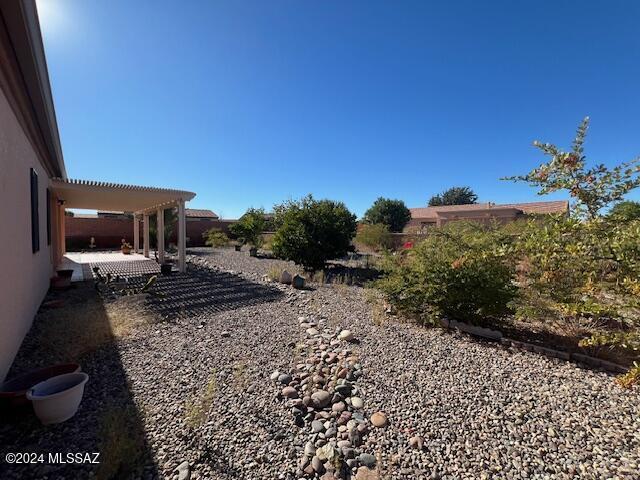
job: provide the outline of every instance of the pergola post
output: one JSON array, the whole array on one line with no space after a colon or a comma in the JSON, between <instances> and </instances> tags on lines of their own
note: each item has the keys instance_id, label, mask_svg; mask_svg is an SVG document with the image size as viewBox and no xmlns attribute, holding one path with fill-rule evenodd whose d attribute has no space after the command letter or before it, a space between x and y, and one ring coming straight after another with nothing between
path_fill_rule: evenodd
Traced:
<instances>
[{"instance_id":1,"label":"pergola post","mask_svg":"<svg viewBox=\"0 0 640 480\"><path fill-rule=\"evenodd\" d=\"M180 272L186 272L186 228L185 205L185 201L181 199L178 203L178 266Z\"/></svg>"},{"instance_id":2,"label":"pergola post","mask_svg":"<svg viewBox=\"0 0 640 480\"><path fill-rule=\"evenodd\" d=\"M158 260L161 265L164 263L165 251L164 225L164 209L159 208L157 211L157 244Z\"/></svg>"},{"instance_id":3,"label":"pergola post","mask_svg":"<svg viewBox=\"0 0 640 480\"><path fill-rule=\"evenodd\" d=\"M133 229L134 243L133 248L134 246L134 253L138 254L140 250L139 239L139 216L135 214L134 213L133 220Z\"/></svg>"},{"instance_id":4,"label":"pergola post","mask_svg":"<svg viewBox=\"0 0 640 480\"><path fill-rule=\"evenodd\" d=\"M143 255L147 258L149 258L149 217L148 213L144 213L143 216Z\"/></svg>"}]
</instances>

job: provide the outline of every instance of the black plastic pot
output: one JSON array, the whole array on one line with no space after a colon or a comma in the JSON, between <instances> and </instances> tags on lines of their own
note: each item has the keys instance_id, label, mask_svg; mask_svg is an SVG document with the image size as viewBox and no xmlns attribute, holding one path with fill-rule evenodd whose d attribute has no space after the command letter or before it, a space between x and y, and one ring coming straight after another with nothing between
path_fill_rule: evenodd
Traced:
<instances>
[{"instance_id":1,"label":"black plastic pot","mask_svg":"<svg viewBox=\"0 0 640 480\"><path fill-rule=\"evenodd\" d=\"M162 264L160 267L161 270L161 274L166 275L171 275L172 273L172 264Z\"/></svg>"},{"instance_id":2,"label":"black plastic pot","mask_svg":"<svg viewBox=\"0 0 640 480\"><path fill-rule=\"evenodd\" d=\"M251 257L256 257L257 255L258 249L254 247L252 247L251 249L250 247L249 253Z\"/></svg>"},{"instance_id":3,"label":"black plastic pot","mask_svg":"<svg viewBox=\"0 0 640 480\"><path fill-rule=\"evenodd\" d=\"M241 245L236 245L234 246L235 250L235 251L240 252L242 247Z\"/></svg>"},{"instance_id":4,"label":"black plastic pot","mask_svg":"<svg viewBox=\"0 0 640 480\"><path fill-rule=\"evenodd\" d=\"M73 269L61 269L56 271L59 277L64 278L71 278L73 274Z\"/></svg>"}]
</instances>

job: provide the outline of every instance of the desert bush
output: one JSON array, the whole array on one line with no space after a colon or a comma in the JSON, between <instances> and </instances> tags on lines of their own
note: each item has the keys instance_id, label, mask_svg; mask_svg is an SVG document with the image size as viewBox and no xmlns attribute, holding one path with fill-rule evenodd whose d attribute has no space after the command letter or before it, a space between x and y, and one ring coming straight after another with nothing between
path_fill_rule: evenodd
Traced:
<instances>
[{"instance_id":1,"label":"desert bush","mask_svg":"<svg viewBox=\"0 0 640 480\"><path fill-rule=\"evenodd\" d=\"M509 245L510 239L496 227L462 222L456 222L441 228L433 229L428 237L412 249L401 255L388 255L383 265L385 276L375 284L397 310L419 319L423 323L435 323L439 318L446 317L476 323L484 323L498 318L510 312L509 305L517 292L514 284L515 264Z\"/></svg>"},{"instance_id":2,"label":"desert bush","mask_svg":"<svg viewBox=\"0 0 640 480\"><path fill-rule=\"evenodd\" d=\"M263 243L262 233L265 231L266 223L265 213L263 209L249 208L245 214L235 223L231 225L229 229L231 234L233 235L243 243L247 243L253 247L260 248Z\"/></svg>"},{"instance_id":3,"label":"desert bush","mask_svg":"<svg viewBox=\"0 0 640 480\"><path fill-rule=\"evenodd\" d=\"M364 223L371 224L381 224L387 226L389 232L402 232L404 228L411 218L411 213L402 200L395 200L379 197L365 213L363 219Z\"/></svg>"},{"instance_id":4,"label":"desert bush","mask_svg":"<svg viewBox=\"0 0 640 480\"><path fill-rule=\"evenodd\" d=\"M216 228L212 228L204 232L202 235L205 240L205 244L212 247L223 247L229 245L229 239L227 235L221 230Z\"/></svg>"},{"instance_id":5,"label":"desert bush","mask_svg":"<svg viewBox=\"0 0 640 480\"><path fill-rule=\"evenodd\" d=\"M523 291L516 304L517 314L522 317L556 318L561 321L578 322L588 320L599 322L624 321L633 324L637 313L637 295L640 291L640 222L619 223L600 218L584 221L575 218L551 217L543 222L531 220L515 244L515 248L524 264L520 285ZM541 299L548 308L531 308L533 298Z\"/></svg>"},{"instance_id":6,"label":"desert bush","mask_svg":"<svg viewBox=\"0 0 640 480\"><path fill-rule=\"evenodd\" d=\"M305 270L315 270L323 268L327 260L336 258L346 255L350 248L351 240L356 232L356 218L343 203L329 200L316 200L309 195L298 201L289 201L281 205L274 207L276 222L279 226L272 240L272 247L274 255L280 258L293 261L298 264L303 266Z\"/></svg>"},{"instance_id":7,"label":"desert bush","mask_svg":"<svg viewBox=\"0 0 640 480\"><path fill-rule=\"evenodd\" d=\"M392 247L392 237L386 224L374 224L368 225L366 224L361 226L355 238L355 242L370 248L376 251L386 250Z\"/></svg>"}]
</instances>

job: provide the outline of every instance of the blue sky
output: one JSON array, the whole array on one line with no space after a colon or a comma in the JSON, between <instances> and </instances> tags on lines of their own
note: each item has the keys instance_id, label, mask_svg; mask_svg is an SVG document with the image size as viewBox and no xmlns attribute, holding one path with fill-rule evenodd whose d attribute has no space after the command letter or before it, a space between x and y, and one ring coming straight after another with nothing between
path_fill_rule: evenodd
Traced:
<instances>
[{"instance_id":1,"label":"blue sky","mask_svg":"<svg viewBox=\"0 0 640 480\"><path fill-rule=\"evenodd\" d=\"M452 185L470 185L483 201L507 202L539 199L528 186L500 181L498 177L526 172L543 160L531 143L536 139L568 146L581 119L588 114L592 120L586 151L588 158L609 164L630 160L640 154L640 36L637 31L640 1L454 1L240 0L210 1L38 0L49 68L65 158L69 177L186 189L198 193L190 207L212 209L227 218L239 217L249 205L268 208L280 201L313 193L316 197L342 200L360 216L378 196L403 199L409 207L424 206L431 196Z\"/></svg>"}]
</instances>

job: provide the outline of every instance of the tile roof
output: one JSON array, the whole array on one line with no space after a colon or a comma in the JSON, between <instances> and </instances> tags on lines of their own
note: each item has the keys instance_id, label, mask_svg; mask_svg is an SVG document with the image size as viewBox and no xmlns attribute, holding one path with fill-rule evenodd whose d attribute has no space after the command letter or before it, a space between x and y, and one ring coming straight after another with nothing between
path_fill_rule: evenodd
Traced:
<instances>
[{"instance_id":1,"label":"tile roof","mask_svg":"<svg viewBox=\"0 0 640 480\"><path fill-rule=\"evenodd\" d=\"M564 213L568 212L569 208L569 201L544 201L540 202L515 203L507 204L479 203L478 204L456 205L432 207L410 208L412 218L427 219L437 219L439 213L447 214L445 213L484 210L514 208L520 210L525 214L541 214Z\"/></svg>"},{"instance_id":2,"label":"tile roof","mask_svg":"<svg viewBox=\"0 0 640 480\"><path fill-rule=\"evenodd\" d=\"M186 208L185 211L186 217L195 218L204 218L219 219L218 215L212 211L207 209L190 209Z\"/></svg>"}]
</instances>

